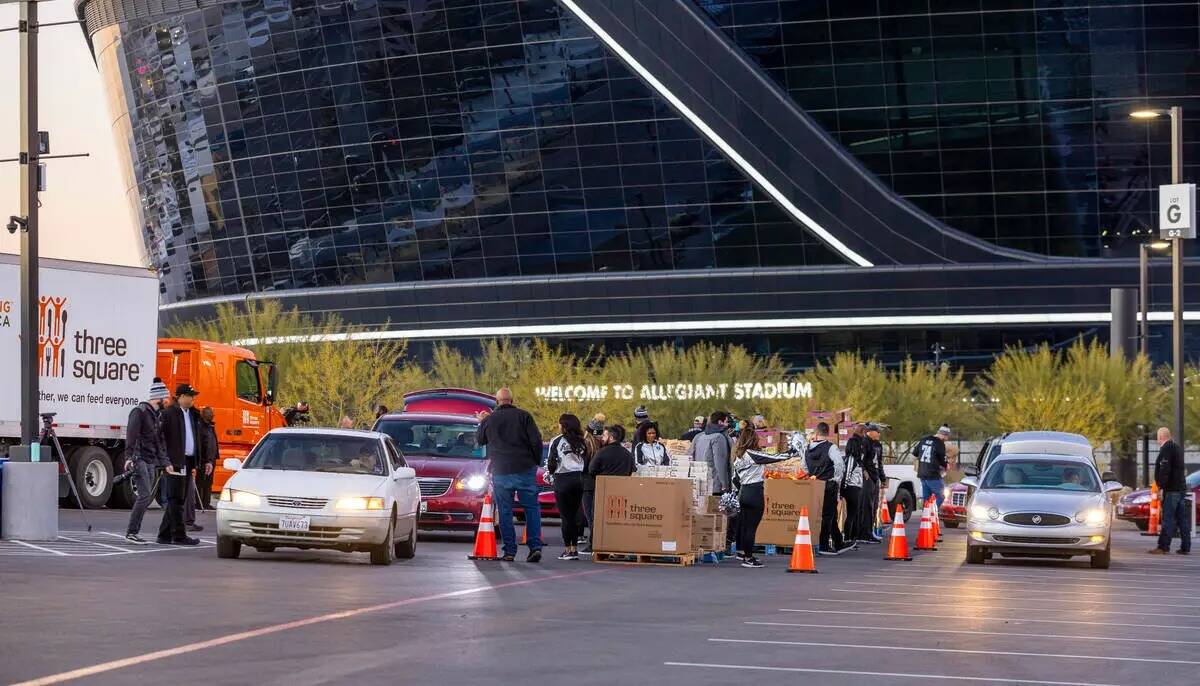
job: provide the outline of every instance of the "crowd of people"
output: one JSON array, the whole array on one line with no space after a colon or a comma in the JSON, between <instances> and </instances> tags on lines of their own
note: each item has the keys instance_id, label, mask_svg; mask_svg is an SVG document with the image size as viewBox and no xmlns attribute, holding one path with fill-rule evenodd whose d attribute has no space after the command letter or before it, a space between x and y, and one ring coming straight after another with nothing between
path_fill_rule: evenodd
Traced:
<instances>
[{"instance_id":1,"label":"crowd of people","mask_svg":"<svg viewBox=\"0 0 1200 686\"><path fill-rule=\"evenodd\" d=\"M196 521L197 504L206 510L210 504L213 469L218 459L219 445L212 407L195 407L196 390L187 383L179 384L172 396L160 378L154 378L145 400L131 410L127 425L125 470L133 481L136 497L127 527L126 540L139 544L148 543L140 534L145 512L161 491L164 508L156 540L160 544L197 546L200 541L187 535L204 529Z\"/></svg>"},{"instance_id":2,"label":"crowd of people","mask_svg":"<svg viewBox=\"0 0 1200 686\"><path fill-rule=\"evenodd\" d=\"M833 441L828 423L818 423L810 437L798 432L789 435L787 446L772 454L760 447L758 431L767 427L762 416L743 421L722 410L698 417L680 439L690 442L689 458L709 465L714 495L722 498L724 510L731 514L725 542L745 568L763 567L755 555L757 529L765 511L764 484L768 465L802 456L806 474L825 483L817 554L832 557L855 550L861 545L883 542L875 533L877 511L887 492L880 424L869 422L855 424L844 451ZM627 449L625 426L597 413L585 426L577 414L560 415L557 435L550 441L545 480L552 484L562 521L563 552L558 559L574 560L587 553L584 530L593 531L595 482L597 476L632 476L642 467L671 464L659 427L644 406L637 407L633 417L636 428ZM541 561L543 545L535 475L541 460L542 439L531 414L514 406L510 389L497 390L497 410L481 414L478 442L489 447L498 526L503 542L503 560L514 561L518 545L512 519L514 496L526 513L528 562ZM918 461L926 496L942 497L941 477L947 467L945 443L951 431L943 426L937 433L920 441L913 453ZM839 522L839 504L845 502L844 528Z\"/></svg>"}]
</instances>

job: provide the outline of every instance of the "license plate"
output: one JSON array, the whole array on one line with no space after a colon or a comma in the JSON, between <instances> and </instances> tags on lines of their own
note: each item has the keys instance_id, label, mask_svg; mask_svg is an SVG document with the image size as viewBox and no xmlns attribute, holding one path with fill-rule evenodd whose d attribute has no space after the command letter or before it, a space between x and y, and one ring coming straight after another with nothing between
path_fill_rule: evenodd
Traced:
<instances>
[{"instance_id":1,"label":"license plate","mask_svg":"<svg viewBox=\"0 0 1200 686\"><path fill-rule=\"evenodd\" d=\"M422 515L428 511L428 501L421 501L419 505L419 511Z\"/></svg>"},{"instance_id":2,"label":"license plate","mask_svg":"<svg viewBox=\"0 0 1200 686\"><path fill-rule=\"evenodd\" d=\"M288 531L307 532L310 528L310 517L306 516L282 515L279 520L278 527L281 531Z\"/></svg>"}]
</instances>

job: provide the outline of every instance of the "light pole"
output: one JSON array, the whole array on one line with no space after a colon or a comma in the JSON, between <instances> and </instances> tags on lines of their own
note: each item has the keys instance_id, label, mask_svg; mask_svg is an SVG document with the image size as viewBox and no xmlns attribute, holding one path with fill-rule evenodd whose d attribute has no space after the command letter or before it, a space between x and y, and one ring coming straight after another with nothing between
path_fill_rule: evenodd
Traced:
<instances>
[{"instance_id":1,"label":"light pole","mask_svg":"<svg viewBox=\"0 0 1200 686\"><path fill-rule=\"evenodd\" d=\"M1140 354L1148 357L1148 320L1149 298L1148 289L1149 285L1148 270L1148 254L1150 250L1161 251L1170 247L1170 243L1162 240L1140 243L1140 272L1139 289L1140 311Z\"/></svg>"},{"instance_id":2,"label":"light pole","mask_svg":"<svg viewBox=\"0 0 1200 686\"><path fill-rule=\"evenodd\" d=\"M1172 288L1173 322L1172 342L1174 375L1174 405L1175 414L1174 435L1181 445L1185 445L1184 428L1184 380L1183 355L1183 239L1175 236L1171 239L1172 255ZM1166 110L1145 109L1132 112L1130 116L1136 119L1155 119L1165 114L1171 118L1171 184L1182 184L1182 129L1183 121L1181 106L1173 106Z\"/></svg>"}]
</instances>

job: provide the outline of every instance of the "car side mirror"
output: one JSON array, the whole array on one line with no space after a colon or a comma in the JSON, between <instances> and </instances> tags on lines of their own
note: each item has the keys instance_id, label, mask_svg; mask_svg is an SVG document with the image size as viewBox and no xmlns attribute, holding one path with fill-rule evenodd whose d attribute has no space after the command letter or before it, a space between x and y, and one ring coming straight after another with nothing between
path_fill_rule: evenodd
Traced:
<instances>
[{"instance_id":1,"label":"car side mirror","mask_svg":"<svg viewBox=\"0 0 1200 686\"><path fill-rule=\"evenodd\" d=\"M242 460L238 458L227 458L223 460L222 465L224 469L235 472L240 470L243 466Z\"/></svg>"},{"instance_id":2,"label":"car side mirror","mask_svg":"<svg viewBox=\"0 0 1200 686\"><path fill-rule=\"evenodd\" d=\"M1121 490L1125 487L1121 482L1113 480L1106 480L1103 486L1103 489L1106 494L1116 492Z\"/></svg>"},{"instance_id":3,"label":"car side mirror","mask_svg":"<svg viewBox=\"0 0 1200 686\"><path fill-rule=\"evenodd\" d=\"M959 483L967 487L972 488L978 488L979 486L978 480L976 476L966 476L961 479Z\"/></svg>"},{"instance_id":4,"label":"car side mirror","mask_svg":"<svg viewBox=\"0 0 1200 686\"><path fill-rule=\"evenodd\" d=\"M965 465L962 470L965 476L972 477L977 477L979 474L979 468L975 465Z\"/></svg>"},{"instance_id":5,"label":"car side mirror","mask_svg":"<svg viewBox=\"0 0 1200 686\"><path fill-rule=\"evenodd\" d=\"M411 479L416 479L416 472L414 468L408 467L400 467L395 469L393 476L394 480Z\"/></svg>"},{"instance_id":6,"label":"car side mirror","mask_svg":"<svg viewBox=\"0 0 1200 686\"><path fill-rule=\"evenodd\" d=\"M1101 476L1101 480L1105 482L1119 482L1119 480L1113 471L1104 471Z\"/></svg>"}]
</instances>

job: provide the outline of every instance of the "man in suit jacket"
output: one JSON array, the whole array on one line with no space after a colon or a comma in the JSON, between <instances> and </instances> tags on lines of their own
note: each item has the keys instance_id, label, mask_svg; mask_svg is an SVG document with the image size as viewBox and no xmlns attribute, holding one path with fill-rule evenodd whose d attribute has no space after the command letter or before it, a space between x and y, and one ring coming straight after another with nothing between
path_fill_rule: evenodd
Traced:
<instances>
[{"instance_id":1,"label":"man in suit jacket","mask_svg":"<svg viewBox=\"0 0 1200 686\"><path fill-rule=\"evenodd\" d=\"M161 429L167 453L168 463L162 482L167 496L167 503L160 526L157 540L159 544L198 545L198 540L187 536L184 523L184 508L187 489L191 487L190 475L203 458L204 441L199 413L193 406L197 392L187 383L178 385L175 392L176 402L162 412Z\"/></svg>"}]
</instances>

